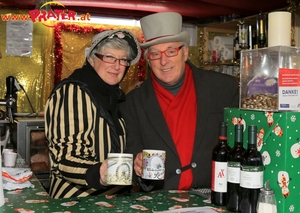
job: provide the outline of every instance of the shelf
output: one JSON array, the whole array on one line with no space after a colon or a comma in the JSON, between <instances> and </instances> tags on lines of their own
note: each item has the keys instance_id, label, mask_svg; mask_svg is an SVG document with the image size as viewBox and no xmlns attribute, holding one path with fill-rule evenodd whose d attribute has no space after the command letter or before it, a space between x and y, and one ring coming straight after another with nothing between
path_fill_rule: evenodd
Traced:
<instances>
[{"instance_id":1,"label":"shelf","mask_svg":"<svg viewBox=\"0 0 300 213\"><path fill-rule=\"evenodd\" d=\"M222 22L217 22L204 24L200 24L197 26L202 27L206 27L222 29L237 29L239 23L244 22L248 24L255 25L256 25L256 17L257 15L253 16L252 16L236 19L230 21Z\"/></svg>"},{"instance_id":2,"label":"shelf","mask_svg":"<svg viewBox=\"0 0 300 213\"><path fill-rule=\"evenodd\" d=\"M200 37L200 42L203 46L201 53L200 61L202 62L202 67L211 66L218 66L225 65L232 66L239 65L239 63L232 61L234 60L225 61L221 61L216 63L210 62L211 56L212 53L209 50L209 41L213 39L216 36L235 36L239 24L243 22L249 25L255 26L256 24L256 19L258 14L253 16L240 18L225 22L217 22L213 23L199 24L198 26L201 30L203 36Z\"/></svg>"},{"instance_id":3,"label":"shelf","mask_svg":"<svg viewBox=\"0 0 300 213\"><path fill-rule=\"evenodd\" d=\"M204 62L204 66L208 66L206 65L213 66L227 65L230 66L239 66L239 61L229 60L225 60L227 61L212 62L208 61Z\"/></svg>"}]
</instances>

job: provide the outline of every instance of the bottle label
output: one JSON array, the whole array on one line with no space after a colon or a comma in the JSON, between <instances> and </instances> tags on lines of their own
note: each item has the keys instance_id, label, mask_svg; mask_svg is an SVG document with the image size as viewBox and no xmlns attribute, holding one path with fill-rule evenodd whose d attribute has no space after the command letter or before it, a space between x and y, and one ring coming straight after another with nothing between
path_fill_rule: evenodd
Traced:
<instances>
[{"instance_id":1,"label":"bottle label","mask_svg":"<svg viewBox=\"0 0 300 213\"><path fill-rule=\"evenodd\" d=\"M227 181L231 183L235 183L239 184L240 182L240 162L236 162L230 161L228 163L227 174L228 178L227 176Z\"/></svg>"},{"instance_id":2,"label":"bottle label","mask_svg":"<svg viewBox=\"0 0 300 213\"><path fill-rule=\"evenodd\" d=\"M211 185L212 191L219 192L227 192L227 162L222 162L212 161L212 183Z\"/></svg>"},{"instance_id":3,"label":"bottle label","mask_svg":"<svg viewBox=\"0 0 300 213\"><path fill-rule=\"evenodd\" d=\"M258 189L263 187L263 173L264 167L262 166L241 166L240 179L240 186L245 188L252 189Z\"/></svg>"}]
</instances>

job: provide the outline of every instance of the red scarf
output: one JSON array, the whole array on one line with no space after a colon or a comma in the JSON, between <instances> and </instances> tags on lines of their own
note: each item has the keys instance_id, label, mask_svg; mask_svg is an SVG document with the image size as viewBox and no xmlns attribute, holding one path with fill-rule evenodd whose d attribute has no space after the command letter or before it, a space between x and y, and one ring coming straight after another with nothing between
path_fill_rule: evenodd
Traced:
<instances>
[{"instance_id":1,"label":"red scarf","mask_svg":"<svg viewBox=\"0 0 300 213\"><path fill-rule=\"evenodd\" d=\"M196 120L197 109L196 94L194 85L194 81L192 75L192 71L190 67L186 63L185 69L185 73L184 82L180 90L176 96L167 90L156 81L153 72L152 75L152 81L156 95L158 99L160 106L166 121L179 156L182 168L183 166L191 165L191 161L195 138ZM193 175L191 169L189 169L181 173L178 189L189 189L193 181Z\"/></svg>"}]
</instances>

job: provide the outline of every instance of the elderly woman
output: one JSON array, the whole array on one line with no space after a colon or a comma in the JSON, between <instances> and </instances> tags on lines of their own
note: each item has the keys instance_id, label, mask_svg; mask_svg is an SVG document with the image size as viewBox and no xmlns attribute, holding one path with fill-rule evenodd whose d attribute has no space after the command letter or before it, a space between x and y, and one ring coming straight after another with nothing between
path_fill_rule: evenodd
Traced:
<instances>
[{"instance_id":1,"label":"elderly woman","mask_svg":"<svg viewBox=\"0 0 300 213\"><path fill-rule=\"evenodd\" d=\"M70 76L59 83L52 92L45 106L45 129L46 135L49 141L49 147L51 163L49 195L54 198L81 197L91 195L97 195L106 192L112 188L105 184L105 179L107 164L104 163L108 153L112 152L116 153L123 152L125 147L125 139L124 122L118 110L118 104L126 99L123 92L119 87L119 83L124 77L130 66L138 62L141 54L138 42L134 35L128 31L124 30L115 30L113 31L105 31L94 36L85 64L80 69L76 69Z\"/></svg>"}]
</instances>

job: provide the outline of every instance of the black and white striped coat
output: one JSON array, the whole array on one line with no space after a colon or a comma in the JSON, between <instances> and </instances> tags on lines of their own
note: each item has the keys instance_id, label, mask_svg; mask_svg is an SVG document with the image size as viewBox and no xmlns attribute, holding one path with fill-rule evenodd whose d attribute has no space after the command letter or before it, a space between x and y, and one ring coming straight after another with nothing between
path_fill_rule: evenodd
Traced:
<instances>
[{"instance_id":1,"label":"black and white striped coat","mask_svg":"<svg viewBox=\"0 0 300 213\"><path fill-rule=\"evenodd\" d=\"M118 139L121 153L124 151L126 140L124 121L121 117L119 121L123 130L123 135L118 135L114 129L113 120L107 111L103 109L99 103L89 90L87 85L81 82L73 80L64 80L54 89L47 102L45 108L45 132L49 142L49 151L51 164L50 179L50 188L49 193L52 198L81 197L91 195L96 195L104 192L110 188L100 185L100 177L99 170L101 163L107 157L107 153L111 152L112 148L112 140Z\"/></svg>"}]
</instances>

